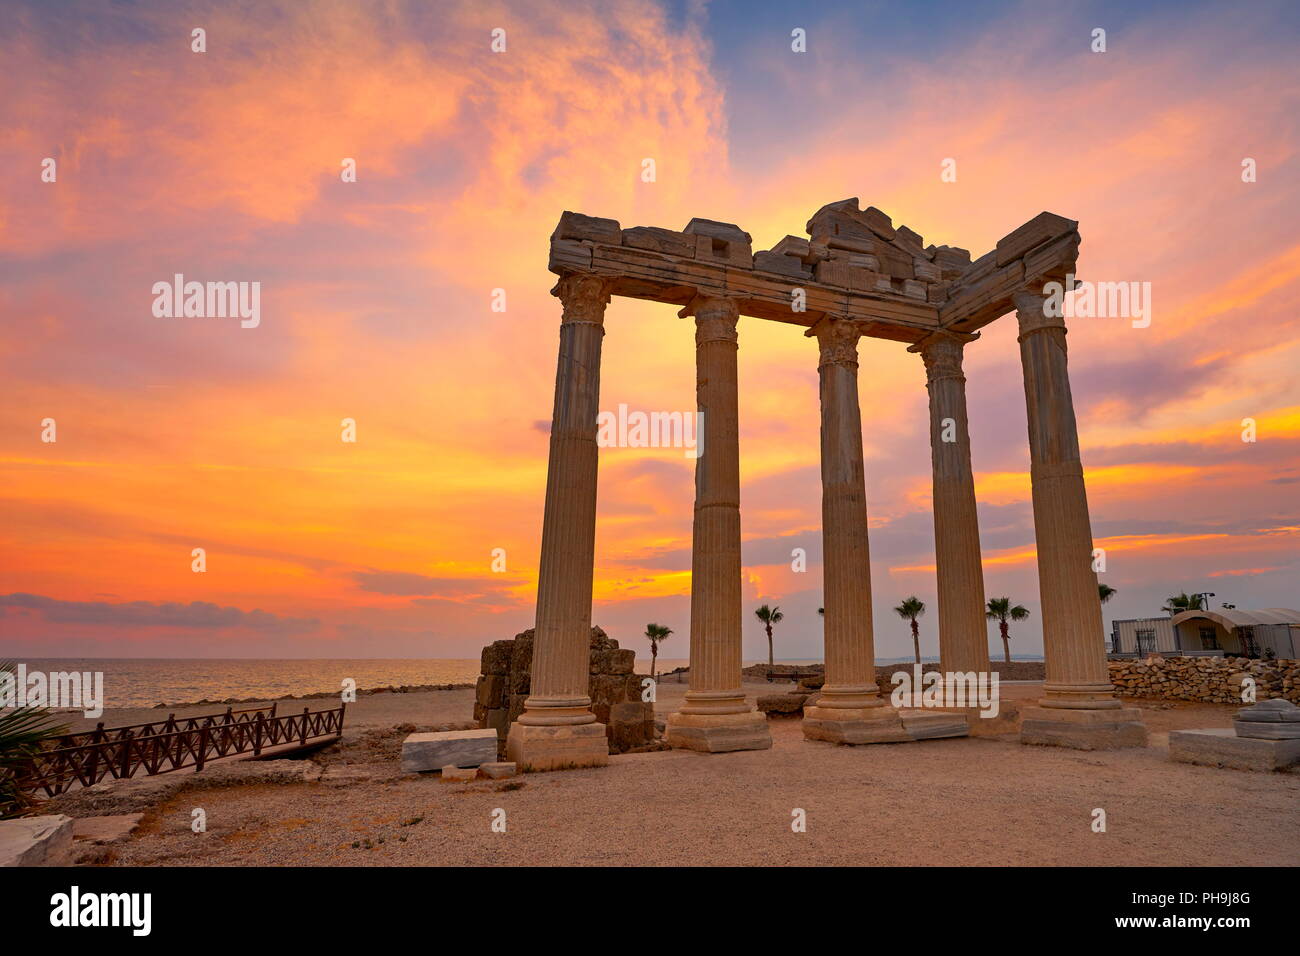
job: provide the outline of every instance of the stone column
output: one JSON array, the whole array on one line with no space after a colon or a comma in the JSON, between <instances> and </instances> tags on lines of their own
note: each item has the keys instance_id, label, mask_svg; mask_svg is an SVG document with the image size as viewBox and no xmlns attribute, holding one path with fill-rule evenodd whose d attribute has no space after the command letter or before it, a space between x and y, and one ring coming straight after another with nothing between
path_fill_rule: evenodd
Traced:
<instances>
[{"instance_id":1,"label":"stone column","mask_svg":"<svg viewBox=\"0 0 1300 956\"><path fill-rule=\"evenodd\" d=\"M1093 543L1067 367L1066 328L1062 317L1048 315L1043 294L1024 292L1015 296L1027 408L1033 507L1046 664L1045 695L1036 707L1022 709L1022 742L1090 748L1145 745L1146 733L1137 708L1124 708L1114 694L1107 665L1097 578L1092 568Z\"/></svg>"},{"instance_id":2,"label":"stone column","mask_svg":"<svg viewBox=\"0 0 1300 956\"><path fill-rule=\"evenodd\" d=\"M763 714L756 712L743 694L741 646L742 582L739 483L737 363L737 303L728 297L699 296L680 313L696 315L697 399L704 453L696 459L696 491L693 528L690 650L690 689L680 710L667 720L667 740L673 747L711 752L770 748L772 739Z\"/></svg>"},{"instance_id":3,"label":"stone column","mask_svg":"<svg viewBox=\"0 0 1300 956\"><path fill-rule=\"evenodd\" d=\"M604 313L611 294L607 279L585 274L562 276L553 291L563 306L542 535L530 696L507 738L507 753L524 771L602 765L609 761L605 727L595 721L588 692L598 457L596 439L599 404L599 376Z\"/></svg>"},{"instance_id":4,"label":"stone column","mask_svg":"<svg viewBox=\"0 0 1300 956\"><path fill-rule=\"evenodd\" d=\"M979 532L969 439L965 381L962 366L964 344L979 336L937 331L908 349L921 355L926 369L929 404L940 662L942 672L989 673L990 666Z\"/></svg>"},{"instance_id":5,"label":"stone column","mask_svg":"<svg viewBox=\"0 0 1300 956\"><path fill-rule=\"evenodd\" d=\"M850 321L827 315L810 330L820 345L819 377L820 381L825 683L816 705L804 707L803 731L806 738L841 743L862 743L909 740L897 712L880 697L875 675L870 566L861 422L857 383L859 326Z\"/></svg>"}]
</instances>

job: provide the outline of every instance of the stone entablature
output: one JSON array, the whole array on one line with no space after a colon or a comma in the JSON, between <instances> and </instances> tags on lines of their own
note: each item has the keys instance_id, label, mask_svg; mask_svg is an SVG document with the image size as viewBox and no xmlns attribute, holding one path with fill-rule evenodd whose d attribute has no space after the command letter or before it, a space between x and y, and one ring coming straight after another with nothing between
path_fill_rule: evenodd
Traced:
<instances>
[{"instance_id":1,"label":"stone entablature","mask_svg":"<svg viewBox=\"0 0 1300 956\"><path fill-rule=\"evenodd\" d=\"M1061 281L1074 271L1079 244L1078 223L1046 211L998 241L996 248L972 263L969 251L957 247L925 245L922 237L873 206L861 211L857 197L822 206L805 225L810 238L787 236L769 250L753 253L751 236L736 225L696 218L680 231L656 227L623 228L614 220L565 211L552 235L549 268L559 275L586 274L611 277L613 294L686 306L698 296L734 296L740 314L811 327L827 313L859 322L863 335L916 343L940 327L970 333L1011 310L1014 293L1053 279ZM792 309L792 289L804 291L803 312Z\"/></svg>"}]
</instances>

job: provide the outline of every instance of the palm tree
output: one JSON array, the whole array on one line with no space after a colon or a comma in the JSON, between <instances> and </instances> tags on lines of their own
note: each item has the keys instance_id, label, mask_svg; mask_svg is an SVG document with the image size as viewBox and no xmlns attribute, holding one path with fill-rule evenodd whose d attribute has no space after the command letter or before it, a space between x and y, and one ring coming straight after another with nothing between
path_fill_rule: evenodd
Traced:
<instances>
[{"instance_id":1,"label":"palm tree","mask_svg":"<svg viewBox=\"0 0 1300 956\"><path fill-rule=\"evenodd\" d=\"M773 639L773 625L783 620L783 615L778 606L769 608L766 604L756 609L755 614L764 624L769 644L769 667L774 666Z\"/></svg>"},{"instance_id":2,"label":"palm tree","mask_svg":"<svg viewBox=\"0 0 1300 956\"><path fill-rule=\"evenodd\" d=\"M1204 597L1200 594L1193 594L1182 593L1167 598L1166 604L1161 610L1172 616L1180 612L1188 610L1204 610Z\"/></svg>"},{"instance_id":3,"label":"palm tree","mask_svg":"<svg viewBox=\"0 0 1300 956\"><path fill-rule=\"evenodd\" d=\"M1009 597L992 598L987 602L986 618L999 620L1000 634L1004 644L1005 663L1011 663L1011 657L1009 649L1009 630L1008 621L1020 621L1026 619L1030 613L1026 608L1020 605L1012 606Z\"/></svg>"},{"instance_id":4,"label":"palm tree","mask_svg":"<svg viewBox=\"0 0 1300 956\"><path fill-rule=\"evenodd\" d=\"M0 706L0 818L19 814L33 802L30 795L20 789L18 779L31 757L39 751L47 739L69 732L67 726L61 723L45 708ZM16 680L16 672L12 662L0 661L0 675Z\"/></svg>"},{"instance_id":5,"label":"palm tree","mask_svg":"<svg viewBox=\"0 0 1300 956\"><path fill-rule=\"evenodd\" d=\"M914 647L916 663L921 664L921 657L919 649L919 627L917 618L925 613L925 604L914 595L905 600L893 610L902 618L910 621Z\"/></svg>"},{"instance_id":6,"label":"palm tree","mask_svg":"<svg viewBox=\"0 0 1300 956\"><path fill-rule=\"evenodd\" d=\"M1103 583L1099 583L1098 586L1100 602L1103 604L1107 602L1117 593L1117 589Z\"/></svg>"},{"instance_id":7,"label":"palm tree","mask_svg":"<svg viewBox=\"0 0 1300 956\"><path fill-rule=\"evenodd\" d=\"M656 669L657 661L658 643L674 633L671 629L656 623L648 623L646 627L645 636L650 640L652 656L652 678L657 679Z\"/></svg>"}]
</instances>

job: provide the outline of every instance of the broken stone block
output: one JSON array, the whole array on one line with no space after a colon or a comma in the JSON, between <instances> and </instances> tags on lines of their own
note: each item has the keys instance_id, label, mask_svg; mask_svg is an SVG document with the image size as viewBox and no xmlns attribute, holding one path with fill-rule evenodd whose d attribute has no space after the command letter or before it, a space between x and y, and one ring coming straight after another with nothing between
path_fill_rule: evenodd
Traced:
<instances>
[{"instance_id":1,"label":"broken stone block","mask_svg":"<svg viewBox=\"0 0 1300 956\"><path fill-rule=\"evenodd\" d=\"M524 705L527 698L527 694L511 694L508 698L508 709L507 724L513 724L524 711Z\"/></svg>"},{"instance_id":2,"label":"broken stone block","mask_svg":"<svg viewBox=\"0 0 1300 956\"><path fill-rule=\"evenodd\" d=\"M1147 742L1147 731L1141 720L1141 711L1137 708L1082 710L1028 706L1021 710L1021 743L1063 747L1085 750L1116 749L1127 747L1145 747Z\"/></svg>"},{"instance_id":3,"label":"broken stone block","mask_svg":"<svg viewBox=\"0 0 1300 956\"><path fill-rule=\"evenodd\" d=\"M927 297L927 291L925 283L912 279L905 279L903 282L903 295L925 301Z\"/></svg>"},{"instance_id":4,"label":"broken stone block","mask_svg":"<svg viewBox=\"0 0 1300 956\"><path fill-rule=\"evenodd\" d=\"M848 288L851 282L852 268L845 262L827 259L818 263L815 270L816 281L823 283Z\"/></svg>"},{"instance_id":5,"label":"broken stone block","mask_svg":"<svg viewBox=\"0 0 1300 956\"><path fill-rule=\"evenodd\" d=\"M443 782L472 782L477 778L478 772L478 767L461 768L454 765L448 765L441 768L441 778Z\"/></svg>"},{"instance_id":6,"label":"broken stone block","mask_svg":"<svg viewBox=\"0 0 1300 956\"><path fill-rule=\"evenodd\" d=\"M826 237L824 241L826 246L832 250L838 249L848 252L869 255L876 255L881 242L873 236L869 238L858 238L838 235Z\"/></svg>"},{"instance_id":7,"label":"broken stone block","mask_svg":"<svg viewBox=\"0 0 1300 956\"><path fill-rule=\"evenodd\" d=\"M481 675L499 675L503 676L508 673L510 667L513 642L509 640L499 640L484 647L481 654Z\"/></svg>"},{"instance_id":8,"label":"broken stone block","mask_svg":"<svg viewBox=\"0 0 1300 956\"><path fill-rule=\"evenodd\" d=\"M878 226L882 224L879 218L869 217L858 208L858 199L855 197L822 206L807 223L806 229L811 237L827 236L838 240L871 242L882 234L873 227L873 222ZM888 234L885 238L893 238L893 228L886 226ZM888 223L888 217L884 217L884 223Z\"/></svg>"},{"instance_id":9,"label":"broken stone block","mask_svg":"<svg viewBox=\"0 0 1300 956\"><path fill-rule=\"evenodd\" d=\"M875 272L882 272L880 261L876 255L859 253L837 248L830 248L829 257L831 261L844 263L854 268L865 269Z\"/></svg>"},{"instance_id":10,"label":"broken stone block","mask_svg":"<svg viewBox=\"0 0 1300 956\"><path fill-rule=\"evenodd\" d=\"M970 251L961 248L945 246L940 246L935 249L933 257L933 263L939 270L941 279L948 280L955 279L961 276L971 265Z\"/></svg>"},{"instance_id":11,"label":"broken stone block","mask_svg":"<svg viewBox=\"0 0 1300 956\"><path fill-rule=\"evenodd\" d=\"M576 271L589 271L592 265L593 247L590 241L566 240L552 240L548 264L549 271L560 273Z\"/></svg>"},{"instance_id":12,"label":"broken stone block","mask_svg":"<svg viewBox=\"0 0 1300 956\"><path fill-rule=\"evenodd\" d=\"M515 762L503 761L499 762L485 763L478 768L483 775L489 779L503 779L513 777L517 774L517 766Z\"/></svg>"},{"instance_id":13,"label":"broken stone block","mask_svg":"<svg viewBox=\"0 0 1300 956\"><path fill-rule=\"evenodd\" d=\"M811 276L811 270L798 258L773 252L757 252L754 257L754 270L770 272L785 275L795 278L803 278Z\"/></svg>"},{"instance_id":14,"label":"broken stone block","mask_svg":"<svg viewBox=\"0 0 1300 956\"><path fill-rule=\"evenodd\" d=\"M913 709L898 711L904 729L913 740L921 740L965 736L969 736L969 724L965 714L949 712Z\"/></svg>"},{"instance_id":15,"label":"broken stone block","mask_svg":"<svg viewBox=\"0 0 1300 956\"><path fill-rule=\"evenodd\" d=\"M61 814L18 818L0 821L0 867L57 866L67 863L71 854L74 829L73 818Z\"/></svg>"},{"instance_id":16,"label":"broken stone block","mask_svg":"<svg viewBox=\"0 0 1300 956\"><path fill-rule=\"evenodd\" d=\"M499 675L481 675L476 684L476 701L487 709L501 704L505 690L505 678Z\"/></svg>"},{"instance_id":17,"label":"broken stone block","mask_svg":"<svg viewBox=\"0 0 1300 956\"><path fill-rule=\"evenodd\" d=\"M801 714L808 695L803 693L788 693L784 694L764 695L757 697L756 706L758 710L770 716L791 716Z\"/></svg>"},{"instance_id":18,"label":"broken stone block","mask_svg":"<svg viewBox=\"0 0 1300 956\"><path fill-rule=\"evenodd\" d=\"M610 669L610 674L625 676L631 674L635 670L636 654L633 649L616 649L611 654Z\"/></svg>"},{"instance_id":19,"label":"broken stone block","mask_svg":"<svg viewBox=\"0 0 1300 956\"><path fill-rule=\"evenodd\" d=\"M1047 212L1043 212L997 242L995 252L995 260L998 267L1004 266L1033 249L1039 246L1077 230L1078 222Z\"/></svg>"},{"instance_id":20,"label":"broken stone block","mask_svg":"<svg viewBox=\"0 0 1300 956\"><path fill-rule=\"evenodd\" d=\"M877 250L877 255L881 263L882 271L893 278L906 279L915 278L913 262L913 257L901 251L888 243L879 243Z\"/></svg>"},{"instance_id":21,"label":"broken stone block","mask_svg":"<svg viewBox=\"0 0 1300 956\"><path fill-rule=\"evenodd\" d=\"M747 245L751 244L751 236L734 224L698 218L692 218L683 231L686 234L711 237Z\"/></svg>"},{"instance_id":22,"label":"broken stone block","mask_svg":"<svg viewBox=\"0 0 1300 956\"><path fill-rule=\"evenodd\" d=\"M905 247L912 247L920 257L928 259L930 254L926 252L923 238L908 227L900 225L896 229L894 242Z\"/></svg>"},{"instance_id":23,"label":"broken stone block","mask_svg":"<svg viewBox=\"0 0 1300 956\"><path fill-rule=\"evenodd\" d=\"M506 693L509 695L527 695L530 691L530 671L524 670L512 670L506 681Z\"/></svg>"},{"instance_id":24,"label":"broken stone block","mask_svg":"<svg viewBox=\"0 0 1300 956\"><path fill-rule=\"evenodd\" d=\"M923 258L914 258L913 262L913 266L916 279L925 282L939 282L941 277L939 268L932 262Z\"/></svg>"},{"instance_id":25,"label":"broken stone block","mask_svg":"<svg viewBox=\"0 0 1300 956\"><path fill-rule=\"evenodd\" d=\"M611 752L623 752L650 743L655 737L653 704L638 701L618 703L611 706L608 734Z\"/></svg>"},{"instance_id":26,"label":"broken stone block","mask_svg":"<svg viewBox=\"0 0 1300 956\"><path fill-rule=\"evenodd\" d=\"M1280 740L1238 736L1233 729L1223 728L1173 731L1169 732L1169 756L1173 761L1243 770L1260 771L1273 771L1300 765L1300 739Z\"/></svg>"},{"instance_id":27,"label":"broken stone block","mask_svg":"<svg viewBox=\"0 0 1300 956\"><path fill-rule=\"evenodd\" d=\"M493 729L497 734L499 739L504 739L509 730L508 709L504 708L488 709L483 718L480 718L486 729Z\"/></svg>"},{"instance_id":28,"label":"broken stone block","mask_svg":"<svg viewBox=\"0 0 1300 956\"><path fill-rule=\"evenodd\" d=\"M892 219L876 207L869 207L861 213L861 218L875 234L886 240L893 240L898 233L892 225Z\"/></svg>"},{"instance_id":29,"label":"broken stone block","mask_svg":"<svg viewBox=\"0 0 1300 956\"><path fill-rule=\"evenodd\" d=\"M696 257L696 240L689 235L658 227L634 227L622 231L622 244L632 248L639 248L681 257L692 258Z\"/></svg>"},{"instance_id":30,"label":"broken stone block","mask_svg":"<svg viewBox=\"0 0 1300 956\"><path fill-rule=\"evenodd\" d=\"M426 772L450 766L467 767L476 767L485 762L495 761L497 752L497 733L494 729L485 728L470 730L411 734L402 743L401 769L406 772Z\"/></svg>"},{"instance_id":31,"label":"broken stone block","mask_svg":"<svg viewBox=\"0 0 1300 956\"><path fill-rule=\"evenodd\" d=\"M811 256L809 239L787 235L780 240L769 252L785 256L791 256L807 261Z\"/></svg>"},{"instance_id":32,"label":"broken stone block","mask_svg":"<svg viewBox=\"0 0 1300 956\"><path fill-rule=\"evenodd\" d=\"M750 235L733 224L697 218L691 220L683 232L697 237L696 259L721 261L746 268L752 268L753 262L752 241Z\"/></svg>"},{"instance_id":33,"label":"broken stone block","mask_svg":"<svg viewBox=\"0 0 1300 956\"><path fill-rule=\"evenodd\" d=\"M850 267L849 279L850 283L849 288L855 291L862 292L876 291L880 280L882 276L879 272L869 269Z\"/></svg>"},{"instance_id":34,"label":"broken stone block","mask_svg":"<svg viewBox=\"0 0 1300 956\"><path fill-rule=\"evenodd\" d=\"M587 240L618 246L621 242L621 233L620 224L614 220L588 216L570 211L564 211L550 239L554 240L560 239Z\"/></svg>"},{"instance_id":35,"label":"broken stone block","mask_svg":"<svg viewBox=\"0 0 1300 956\"><path fill-rule=\"evenodd\" d=\"M1300 740L1300 709L1288 700L1279 698L1261 702L1251 707L1238 711L1234 723L1235 732L1240 737L1271 740Z\"/></svg>"},{"instance_id":36,"label":"broken stone block","mask_svg":"<svg viewBox=\"0 0 1300 956\"><path fill-rule=\"evenodd\" d=\"M531 670L533 644L534 638L533 629L529 629L519 635L512 641L503 642L511 645L511 656L508 669L510 672L527 671Z\"/></svg>"}]
</instances>

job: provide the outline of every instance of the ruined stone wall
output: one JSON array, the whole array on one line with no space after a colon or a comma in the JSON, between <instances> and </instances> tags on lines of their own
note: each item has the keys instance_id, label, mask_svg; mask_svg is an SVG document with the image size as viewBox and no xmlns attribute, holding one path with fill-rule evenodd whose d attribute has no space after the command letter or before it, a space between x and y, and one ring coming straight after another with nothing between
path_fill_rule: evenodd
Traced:
<instances>
[{"instance_id":1,"label":"ruined stone wall","mask_svg":"<svg viewBox=\"0 0 1300 956\"><path fill-rule=\"evenodd\" d=\"M1300 661L1279 659L1271 661L1228 657L1164 657L1153 655L1141 660L1109 660L1110 678L1121 696L1241 704L1243 679L1248 676L1255 680L1257 700L1281 698L1300 704Z\"/></svg>"},{"instance_id":2,"label":"ruined stone wall","mask_svg":"<svg viewBox=\"0 0 1300 956\"><path fill-rule=\"evenodd\" d=\"M635 675L635 650L623 649L599 627L592 627L590 646L589 691L596 720L606 725L611 753L619 753L653 743L655 735L653 704L641 700L643 675ZM512 639L493 642L482 650L481 675L477 681L473 718L479 728L494 728L503 743L512 723L523 712L525 700L529 693L534 631L530 628Z\"/></svg>"}]
</instances>

